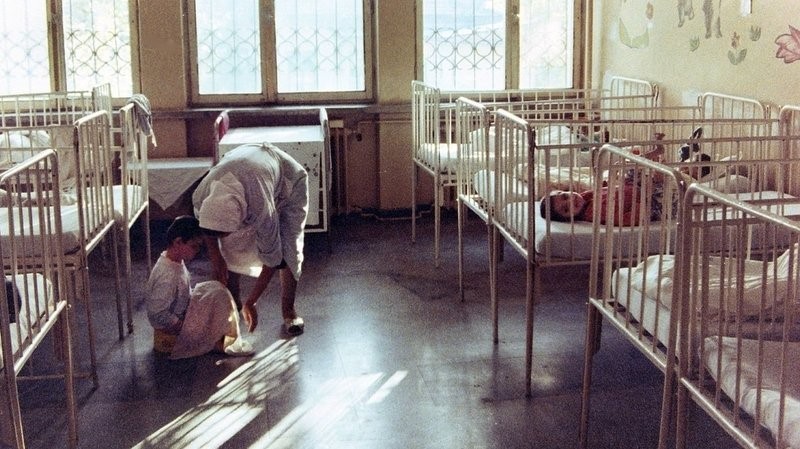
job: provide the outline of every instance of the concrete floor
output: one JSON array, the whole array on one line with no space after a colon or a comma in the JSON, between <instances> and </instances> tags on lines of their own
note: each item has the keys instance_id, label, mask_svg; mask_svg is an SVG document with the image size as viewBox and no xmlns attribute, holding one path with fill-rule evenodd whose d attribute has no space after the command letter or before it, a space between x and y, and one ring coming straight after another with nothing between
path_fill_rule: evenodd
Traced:
<instances>
[{"instance_id":1,"label":"concrete floor","mask_svg":"<svg viewBox=\"0 0 800 449\"><path fill-rule=\"evenodd\" d=\"M447 214L443 231L442 268L432 268L432 217L419 220L418 242L410 244L410 222L354 217L337 220L331 233L332 253L323 234L308 234L303 277L299 288L298 309L307 323L306 334L292 339L281 334L276 285L260 303L260 327L249 337L258 353L249 359L210 355L173 362L152 353L152 336L141 299L147 269L141 245L135 247L134 296L137 300L134 333L120 341L117 337L112 278L101 257L92 257L92 290L98 339L100 388L93 390L88 379L77 380L80 448L440 448L576 448L579 424L587 279L586 267L548 269L543 272L542 296L536 310L533 397L524 396L524 261L509 248L501 269L500 343L492 344L484 225L473 219L467 229L467 289L464 303L458 299L455 218ZM657 440L662 374L607 325L601 350L595 358L590 441L592 448L653 448ZM57 381L26 381L20 386L28 448L64 447L65 427L62 384ZM698 412L691 416L690 448L730 448L738 446L706 416ZM163 247L164 222L153 223L154 258ZM189 265L197 281L209 277L208 261L198 260ZM87 365L84 338L77 336L76 352L82 367ZM78 324L86 320L78 306Z\"/></svg>"}]
</instances>

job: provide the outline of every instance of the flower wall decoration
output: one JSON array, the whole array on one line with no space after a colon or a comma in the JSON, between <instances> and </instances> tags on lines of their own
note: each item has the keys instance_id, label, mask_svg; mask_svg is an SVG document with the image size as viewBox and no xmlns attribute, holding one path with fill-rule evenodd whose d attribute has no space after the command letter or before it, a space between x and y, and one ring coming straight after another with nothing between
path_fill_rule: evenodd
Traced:
<instances>
[{"instance_id":1,"label":"flower wall decoration","mask_svg":"<svg viewBox=\"0 0 800 449\"><path fill-rule=\"evenodd\" d=\"M733 65L737 65L743 61L747 53L747 49L743 48L740 48L741 36L737 32L733 32L731 39L731 45L732 49L728 51L728 57L730 61Z\"/></svg>"},{"instance_id":2,"label":"flower wall decoration","mask_svg":"<svg viewBox=\"0 0 800 449\"><path fill-rule=\"evenodd\" d=\"M781 59L787 64L800 60L800 31L789 24L789 33L780 35L775 39L775 43L778 45L778 49L776 53L776 58Z\"/></svg>"}]
</instances>

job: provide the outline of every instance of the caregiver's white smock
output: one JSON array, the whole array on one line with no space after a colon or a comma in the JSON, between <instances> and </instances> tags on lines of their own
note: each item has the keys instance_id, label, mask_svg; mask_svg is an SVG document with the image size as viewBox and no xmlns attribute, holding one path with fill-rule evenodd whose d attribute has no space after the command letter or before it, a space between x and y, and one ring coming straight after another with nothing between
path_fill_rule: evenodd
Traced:
<instances>
[{"instance_id":1,"label":"caregiver's white smock","mask_svg":"<svg viewBox=\"0 0 800 449\"><path fill-rule=\"evenodd\" d=\"M308 209L308 197L307 174L304 168L289 155L273 145L267 143L242 145L226 153L199 184L193 195L194 214L201 220L199 226L231 233L220 241L220 249L230 271L255 277L259 276L263 264L274 268L284 260L295 279L299 279L303 255L304 228Z\"/></svg>"}]
</instances>

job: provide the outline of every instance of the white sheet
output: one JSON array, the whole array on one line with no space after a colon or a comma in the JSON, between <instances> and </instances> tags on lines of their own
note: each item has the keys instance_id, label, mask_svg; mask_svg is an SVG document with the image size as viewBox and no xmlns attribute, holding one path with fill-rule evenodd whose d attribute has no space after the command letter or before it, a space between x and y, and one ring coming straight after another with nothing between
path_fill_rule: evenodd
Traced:
<instances>
[{"instance_id":1,"label":"white sheet","mask_svg":"<svg viewBox=\"0 0 800 449\"><path fill-rule=\"evenodd\" d=\"M539 202L535 202L535 249L537 253L544 254L548 244L551 256L561 258L577 259L586 260L590 259L593 243L593 230L591 222L584 222L566 223L553 221L549 225L549 232L547 232L547 223L545 219L539 212ZM506 214L510 213L519 219L515 223L510 223L512 230L519 235L527 235L527 203L523 202L508 204L506 210L501 212ZM626 228L624 233L615 233L621 241L623 247L627 247L632 239L638 239L645 230L641 227ZM800 204L781 204L767 207L772 211L784 215L800 215ZM737 198L746 201L753 198L764 199L776 199L780 197L779 192L769 191L752 193L738 194ZM651 222L648 229L650 241L650 247L656 247L660 239L661 225L657 222ZM762 236L757 232L752 232L753 241L759 241ZM675 237L675 229L670 230L673 242ZM781 241L781 236L777 236L777 242ZM600 241L601 249L604 243Z\"/></svg>"},{"instance_id":2,"label":"white sheet","mask_svg":"<svg viewBox=\"0 0 800 449\"><path fill-rule=\"evenodd\" d=\"M634 267L625 267L614 271L610 280L613 298L629 310L633 318L640 322L643 327L663 343L668 342L669 321L672 305L674 282L675 257L671 255L653 255ZM776 307L770 313L781 314L783 310L783 302L787 299L789 255L787 250L773 262L768 263L767 272L773 273L773 263L777 265L776 269L777 277L769 279L765 288L762 278L763 265L760 261L744 260L743 307L739 316L756 318L762 310L761 303L762 294L769 298L768 303ZM734 278L722 280L720 275L723 259L718 257L709 257L709 278L705 286L708 292L708 305L707 314L710 320L717 319L719 312L719 305L724 295L729 312L735 310L737 284ZM736 261L729 258L724 261L728 267L735 266ZM745 323L745 332L755 327L755 323ZM795 249L795 256L799 254Z\"/></svg>"},{"instance_id":3,"label":"white sheet","mask_svg":"<svg viewBox=\"0 0 800 449\"><path fill-rule=\"evenodd\" d=\"M80 247L80 238L79 215L77 205L62 206L62 228L64 252L68 254L78 251ZM25 212L21 213L15 208L13 212L14 229L19 230L24 229L26 234L38 235L39 223L39 217L34 213L30 219ZM7 257L11 254L11 244L9 236L9 209L4 207L0 209L0 243L3 255ZM42 248L29 242L25 244L16 238L14 242L19 256L37 256L42 254Z\"/></svg>"},{"instance_id":4,"label":"white sheet","mask_svg":"<svg viewBox=\"0 0 800 449\"><path fill-rule=\"evenodd\" d=\"M742 310L738 311L737 316L756 317L762 310L761 303L762 295L769 299L769 304L776 307L775 314L782 310L788 287L788 256L786 252L775 262L768 262L766 286L762 277L763 263L755 260L743 260L743 284L741 288L743 299ZM669 310L672 308L673 282L675 271L675 257L671 255L654 255L632 268L623 270L629 273L631 284L630 288L654 301L658 298L660 305ZM724 300L724 308L729 311L729 315L733 317L736 310L738 289L736 267L739 261L732 258L709 257L707 261L708 279L704 280L704 290L708 296L708 302L705 310L706 314L715 317L719 314ZM778 264L776 278L772 277L774 263Z\"/></svg>"},{"instance_id":5,"label":"white sheet","mask_svg":"<svg viewBox=\"0 0 800 449\"><path fill-rule=\"evenodd\" d=\"M208 172L213 162L212 158L164 158L148 160L148 182L149 196L162 210L170 207L200 179Z\"/></svg>"},{"instance_id":6,"label":"white sheet","mask_svg":"<svg viewBox=\"0 0 800 449\"><path fill-rule=\"evenodd\" d=\"M554 124L542 126L534 130L534 138L537 145L548 149L550 157L550 166L556 166L560 164L566 166L571 165L575 166L588 167L592 166L591 153L589 146L582 150L576 149L574 145L589 143L587 138L577 134L565 125ZM495 153L496 137L495 127L491 126L488 131L489 153ZM470 132L470 140L481 138L481 129ZM573 148L560 149L560 147L572 144ZM544 154L543 150L537 153L537 156ZM528 151L521 151L520 154L524 154ZM545 161L536 160L541 163Z\"/></svg>"},{"instance_id":7,"label":"white sheet","mask_svg":"<svg viewBox=\"0 0 800 449\"><path fill-rule=\"evenodd\" d=\"M147 199L143 197L142 187L137 185L129 185L127 194L128 204L128 212L131 216L136 213ZM127 224L127 218L123 214L123 194L125 193L122 185L113 185L114 218L116 222Z\"/></svg>"},{"instance_id":8,"label":"white sheet","mask_svg":"<svg viewBox=\"0 0 800 449\"><path fill-rule=\"evenodd\" d=\"M731 337L723 337L720 342L719 337L706 337L704 346L703 360L708 370L729 397L734 398L736 394L736 373L737 361L741 363L739 397L741 408L753 417L755 415L758 386L757 379L758 373L757 340L741 340L741 352L737 352L737 340ZM780 378L781 342L765 342L763 360L767 362L760 388L761 392L760 414L762 422L775 436L778 432L779 424L780 390ZM800 448L800 343L794 342L789 344L787 352L788 362L786 385L786 394L783 436L785 442L794 448ZM721 378L717 380L717 358L721 350Z\"/></svg>"},{"instance_id":9,"label":"white sheet","mask_svg":"<svg viewBox=\"0 0 800 449\"><path fill-rule=\"evenodd\" d=\"M21 300L21 306L15 323L10 323L10 329L12 351L15 355L20 348L20 342L26 344L31 325L45 316L46 311L54 311L55 300L52 286L42 274L30 273L25 275L15 275L13 280L19 291ZM2 367L2 359L0 355L0 367Z\"/></svg>"},{"instance_id":10,"label":"white sheet","mask_svg":"<svg viewBox=\"0 0 800 449\"><path fill-rule=\"evenodd\" d=\"M660 342L664 343L668 342L669 332L670 309L657 302L655 297L643 296L641 288L636 288L641 285L641 279L632 274L633 268L622 268L613 272L611 283L612 294L615 301L626 308L632 318L639 322L642 327ZM671 277L663 281L671 284Z\"/></svg>"},{"instance_id":11,"label":"white sheet","mask_svg":"<svg viewBox=\"0 0 800 449\"><path fill-rule=\"evenodd\" d=\"M434 144L428 143L424 145L423 150L417 153L417 157L423 160L426 165L433 168L436 164L436 158L439 157L439 167L441 173L446 173L455 174L458 169L458 145L454 143L450 143ZM476 166L482 165L485 158L485 153L465 151L465 153L474 159L469 165Z\"/></svg>"}]
</instances>

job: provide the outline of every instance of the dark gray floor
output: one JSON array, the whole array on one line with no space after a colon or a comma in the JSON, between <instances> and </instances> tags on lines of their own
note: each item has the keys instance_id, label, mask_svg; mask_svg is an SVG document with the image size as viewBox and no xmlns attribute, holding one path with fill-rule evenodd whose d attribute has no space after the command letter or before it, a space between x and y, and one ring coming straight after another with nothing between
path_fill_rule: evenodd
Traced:
<instances>
[{"instance_id":1,"label":"dark gray floor","mask_svg":"<svg viewBox=\"0 0 800 449\"><path fill-rule=\"evenodd\" d=\"M536 309L533 398L524 396L524 261L509 249L501 271L500 344L492 344L488 299L485 227L473 219L467 229L467 291L464 303L457 298L456 221L448 215L444 228L442 268L432 268L432 218L421 219L417 244L410 244L410 222L347 217L338 221L331 232L332 254L323 235L308 235L303 278L299 287L298 309L307 322L306 334L290 340L281 334L276 287L260 303L261 325L250 338L258 352L251 359L209 355L190 360L170 361L155 355L141 297L147 272L141 245L135 248L134 294L137 300L135 333L120 341L117 337L112 278L100 257L92 258L92 285L98 335L100 389L92 390L89 380L78 380L80 448L89 448L471 448L573 448L577 446L581 388L587 268L552 268L543 272L542 297ZM592 448L651 448L656 446L662 375L607 325L601 350L595 358L590 444ZM63 447L65 432L62 385L56 381L27 381L21 387L26 435L30 448ZM694 412L691 423L690 447L737 447L708 417ZM189 265L199 281L208 276L208 263L202 259ZM154 225L154 249L163 249L162 222ZM79 336L76 351L85 367L86 353ZM78 323L85 322L79 307Z\"/></svg>"}]
</instances>

